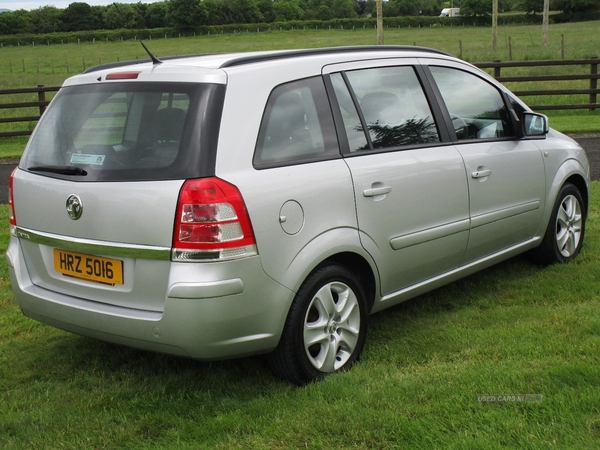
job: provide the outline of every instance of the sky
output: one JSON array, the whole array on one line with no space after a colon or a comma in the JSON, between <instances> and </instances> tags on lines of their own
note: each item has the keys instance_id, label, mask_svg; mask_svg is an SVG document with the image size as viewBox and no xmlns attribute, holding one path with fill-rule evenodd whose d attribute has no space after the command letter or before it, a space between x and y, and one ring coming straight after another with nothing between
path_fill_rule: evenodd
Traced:
<instances>
[{"instance_id":1,"label":"sky","mask_svg":"<svg viewBox=\"0 0 600 450\"><path fill-rule=\"evenodd\" d=\"M8 1L0 0L0 9L16 10L21 9L29 10L36 9L43 6L54 6L61 9L66 9L72 2L84 2L90 5L110 5L115 0L18 0ZM136 3L140 0L118 0L117 3ZM152 3L159 0L141 0L144 3Z\"/></svg>"}]
</instances>

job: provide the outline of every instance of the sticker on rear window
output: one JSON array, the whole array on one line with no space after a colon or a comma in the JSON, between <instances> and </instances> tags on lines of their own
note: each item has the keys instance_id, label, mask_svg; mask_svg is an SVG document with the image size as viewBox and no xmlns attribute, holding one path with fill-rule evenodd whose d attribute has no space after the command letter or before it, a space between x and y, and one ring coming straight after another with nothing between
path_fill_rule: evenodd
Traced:
<instances>
[{"instance_id":1,"label":"sticker on rear window","mask_svg":"<svg viewBox=\"0 0 600 450\"><path fill-rule=\"evenodd\" d=\"M99 165L103 165L106 155L102 155L84 154L75 153L71 155L70 163L75 164L80 163L78 164Z\"/></svg>"}]
</instances>

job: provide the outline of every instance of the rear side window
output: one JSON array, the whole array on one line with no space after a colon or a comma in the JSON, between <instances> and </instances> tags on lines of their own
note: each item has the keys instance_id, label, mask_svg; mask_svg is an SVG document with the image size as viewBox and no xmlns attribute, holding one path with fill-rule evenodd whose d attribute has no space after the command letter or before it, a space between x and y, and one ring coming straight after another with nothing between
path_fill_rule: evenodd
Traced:
<instances>
[{"instance_id":1,"label":"rear side window","mask_svg":"<svg viewBox=\"0 0 600 450\"><path fill-rule=\"evenodd\" d=\"M108 83L104 84L68 87L61 90L40 122L21 163L21 168L54 176L61 176L61 171L47 168L79 168L78 181L111 180L115 181L168 179L185 178L213 172L214 168L206 167L213 158L201 154L214 151L222 107L222 86L179 83ZM217 126L203 127L201 121Z\"/></svg>"},{"instance_id":2,"label":"rear side window","mask_svg":"<svg viewBox=\"0 0 600 450\"><path fill-rule=\"evenodd\" d=\"M309 162L340 157L331 110L328 101L322 77L315 77L281 85L273 90L268 100L261 125L253 162L255 167L260 168Z\"/></svg>"},{"instance_id":3,"label":"rear side window","mask_svg":"<svg viewBox=\"0 0 600 450\"><path fill-rule=\"evenodd\" d=\"M406 146L439 142L439 135L427 100L413 67L408 66L387 67L350 71L343 74L334 74L331 78L341 111L351 152L362 150L381 149L388 149Z\"/></svg>"},{"instance_id":4,"label":"rear side window","mask_svg":"<svg viewBox=\"0 0 600 450\"><path fill-rule=\"evenodd\" d=\"M514 137L515 135L508 111L501 94L493 85L474 75L460 70L446 67L431 66L430 70L440 91L451 117L452 123L458 140L487 139Z\"/></svg>"}]
</instances>

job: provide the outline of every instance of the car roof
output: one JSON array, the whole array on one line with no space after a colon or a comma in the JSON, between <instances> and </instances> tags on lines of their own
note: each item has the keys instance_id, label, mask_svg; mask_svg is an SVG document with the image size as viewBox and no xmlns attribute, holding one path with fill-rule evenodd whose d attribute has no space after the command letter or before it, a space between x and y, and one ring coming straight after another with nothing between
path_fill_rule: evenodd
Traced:
<instances>
[{"instance_id":1,"label":"car roof","mask_svg":"<svg viewBox=\"0 0 600 450\"><path fill-rule=\"evenodd\" d=\"M426 47L408 46L353 46L349 47L335 47L308 49L263 51L240 53L218 53L161 57L159 61L174 64L184 64L188 66L195 66L212 69L217 69L268 61L296 58L303 58L320 55L327 55L336 60L343 59L351 54L359 59L377 57L388 54L384 56L421 56L425 54L450 55L444 52ZM92 67L83 73L89 73L109 69L149 63L152 59L147 59L106 64Z\"/></svg>"},{"instance_id":2,"label":"car roof","mask_svg":"<svg viewBox=\"0 0 600 450\"><path fill-rule=\"evenodd\" d=\"M209 82L227 84L227 72L238 69L253 70L285 65L286 71L293 71L297 69L304 72L311 67L314 72L319 71L324 65L355 61L392 58L406 58L433 57L456 60L452 55L431 48L412 46L350 46L307 49L261 51L253 52L223 53L171 56L165 57L105 64L93 67L80 74L66 80L63 86L93 83L105 80L107 75L116 70L123 71L131 71L139 74L137 81L178 81ZM272 65L265 66L269 61Z\"/></svg>"}]
</instances>

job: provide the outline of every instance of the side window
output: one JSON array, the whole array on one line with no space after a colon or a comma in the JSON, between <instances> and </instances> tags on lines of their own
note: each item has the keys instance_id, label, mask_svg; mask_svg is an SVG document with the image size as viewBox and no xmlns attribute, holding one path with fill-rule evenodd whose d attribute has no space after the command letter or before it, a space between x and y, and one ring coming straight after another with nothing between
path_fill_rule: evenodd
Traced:
<instances>
[{"instance_id":1,"label":"side window","mask_svg":"<svg viewBox=\"0 0 600 450\"><path fill-rule=\"evenodd\" d=\"M516 136L515 135L509 113L501 94L495 87L482 79L467 72L452 68L431 66L430 70L440 91L450 115L458 140L485 139L490 139Z\"/></svg>"},{"instance_id":2,"label":"side window","mask_svg":"<svg viewBox=\"0 0 600 450\"><path fill-rule=\"evenodd\" d=\"M275 165L293 164L333 158L340 156L331 112L322 78L315 77L281 85L275 88L269 97L264 113L253 162L256 167L269 167Z\"/></svg>"},{"instance_id":3,"label":"side window","mask_svg":"<svg viewBox=\"0 0 600 450\"><path fill-rule=\"evenodd\" d=\"M365 134L359 115L351 95L341 74L332 74L330 78L333 86L342 117L349 145L350 152L362 150L369 150L370 146Z\"/></svg>"},{"instance_id":4,"label":"side window","mask_svg":"<svg viewBox=\"0 0 600 450\"><path fill-rule=\"evenodd\" d=\"M358 104L362 117L358 123L358 115L346 99L349 95L339 81L331 77L341 109L351 151L375 149L384 149L410 145L439 142L439 135L428 103L413 67L402 67L388 67L351 71L345 73L346 78ZM365 143L364 129L368 131L368 142Z\"/></svg>"}]
</instances>

